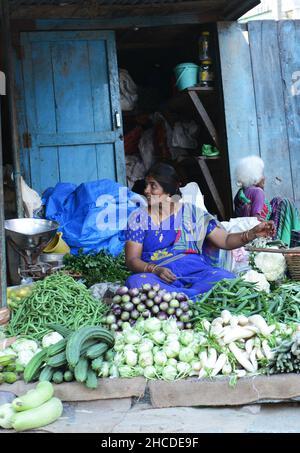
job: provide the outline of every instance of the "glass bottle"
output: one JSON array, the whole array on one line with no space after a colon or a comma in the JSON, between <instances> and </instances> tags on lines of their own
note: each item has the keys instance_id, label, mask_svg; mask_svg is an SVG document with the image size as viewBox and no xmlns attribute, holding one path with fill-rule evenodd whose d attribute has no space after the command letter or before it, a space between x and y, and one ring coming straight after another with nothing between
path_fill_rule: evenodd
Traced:
<instances>
[{"instance_id":1,"label":"glass bottle","mask_svg":"<svg viewBox=\"0 0 300 453\"><path fill-rule=\"evenodd\" d=\"M200 36L199 41L199 61L211 59L210 46L210 32L206 31L203 31Z\"/></svg>"},{"instance_id":2,"label":"glass bottle","mask_svg":"<svg viewBox=\"0 0 300 453\"><path fill-rule=\"evenodd\" d=\"M201 62L200 69L200 86L203 87L213 87L214 85L214 74L212 61L208 59L209 60L204 60Z\"/></svg>"}]
</instances>

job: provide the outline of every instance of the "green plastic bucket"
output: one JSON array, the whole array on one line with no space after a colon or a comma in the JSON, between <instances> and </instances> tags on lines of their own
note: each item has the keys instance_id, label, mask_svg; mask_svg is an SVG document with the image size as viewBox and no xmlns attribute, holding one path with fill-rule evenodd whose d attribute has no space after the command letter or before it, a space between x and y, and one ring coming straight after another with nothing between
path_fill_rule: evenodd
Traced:
<instances>
[{"instance_id":1,"label":"green plastic bucket","mask_svg":"<svg viewBox=\"0 0 300 453\"><path fill-rule=\"evenodd\" d=\"M185 89L193 86L197 84L198 82L199 77L199 73L200 67L193 63L183 63L178 65L175 68L176 84L177 88L181 91Z\"/></svg>"}]
</instances>

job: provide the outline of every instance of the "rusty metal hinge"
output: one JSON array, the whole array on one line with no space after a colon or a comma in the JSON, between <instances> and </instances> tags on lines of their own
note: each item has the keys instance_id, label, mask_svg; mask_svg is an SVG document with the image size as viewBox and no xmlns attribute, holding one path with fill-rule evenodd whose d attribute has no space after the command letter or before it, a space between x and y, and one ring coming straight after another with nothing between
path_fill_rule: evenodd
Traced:
<instances>
[{"instance_id":1,"label":"rusty metal hinge","mask_svg":"<svg viewBox=\"0 0 300 453\"><path fill-rule=\"evenodd\" d=\"M31 134L30 134L26 132L26 133L23 134L23 148L26 149L30 149L32 146L32 139Z\"/></svg>"}]
</instances>

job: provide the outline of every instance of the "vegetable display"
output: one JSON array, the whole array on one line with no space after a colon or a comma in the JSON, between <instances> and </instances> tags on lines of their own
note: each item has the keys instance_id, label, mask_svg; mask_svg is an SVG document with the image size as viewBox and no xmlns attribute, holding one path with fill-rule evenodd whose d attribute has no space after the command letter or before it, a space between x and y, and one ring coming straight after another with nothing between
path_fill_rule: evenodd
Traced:
<instances>
[{"instance_id":1,"label":"vegetable display","mask_svg":"<svg viewBox=\"0 0 300 453\"><path fill-rule=\"evenodd\" d=\"M63 412L63 406L61 401L57 398L53 397L54 393L53 386L48 382L40 382L35 389L31 390L26 394L16 399L10 404L6 404L0 407L0 427L7 429L13 429L19 432L40 428L51 424L60 418Z\"/></svg>"},{"instance_id":2,"label":"vegetable display","mask_svg":"<svg viewBox=\"0 0 300 453\"><path fill-rule=\"evenodd\" d=\"M114 332L122 329L124 323L129 323L133 326L140 317L146 319L152 317L157 317L160 321L166 320L170 317L176 318L178 329L192 329L192 325L191 321L193 317L194 313L191 307L191 302L185 294L176 292L170 293L165 290L160 288L158 284L153 286L146 284L140 289L129 289L126 287L120 287L117 291L113 301L111 314L106 318L106 322Z\"/></svg>"},{"instance_id":3,"label":"vegetable display","mask_svg":"<svg viewBox=\"0 0 300 453\"><path fill-rule=\"evenodd\" d=\"M131 275L127 269L125 263L125 258L124 254L115 257L104 251L98 253L85 255L81 250L77 256L69 255L65 256L64 261L65 269L75 274L79 274L84 281L87 287L89 288L95 284L98 284L104 282L112 282L110 283L118 282L121 284L125 283L126 279Z\"/></svg>"},{"instance_id":4,"label":"vegetable display","mask_svg":"<svg viewBox=\"0 0 300 453\"><path fill-rule=\"evenodd\" d=\"M270 361L268 365L267 371L269 374L292 373L300 374L300 333L298 333L291 339L293 340L288 339L284 341L276 348L272 352L273 356Z\"/></svg>"},{"instance_id":5,"label":"vegetable display","mask_svg":"<svg viewBox=\"0 0 300 453\"><path fill-rule=\"evenodd\" d=\"M300 283L294 282L288 282L282 285L269 294L264 291L256 291L256 282L246 282L242 277L234 280L222 280L205 295L194 304L196 315L194 319L195 326L205 318L210 321L219 316L223 310L228 310L236 315L243 314L247 316L260 314L270 322L293 323L300 323L300 310L299 306L300 300Z\"/></svg>"},{"instance_id":6,"label":"vegetable display","mask_svg":"<svg viewBox=\"0 0 300 453\"><path fill-rule=\"evenodd\" d=\"M114 346L114 335L109 331L100 327L86 326L74 332L69 331L66 338L59 341L59 342L44 349L29 362L24 372L24 378L25 382L32 382L37 380L44 381L51 381L56 384L60 384L64 382L71 382L75 380L80 383L85 384L87 388L94 389L98 388L98 381L96 372L95 361L103 361L105 357L109 357L109 350Z\"/></svg>"},{"instance_id":7,"label":"vegetable display","mask_svg":"<svg viewBox=\"0 0 300 453\"><path fill-rule=\"evenodd\" d=\"M100 325L107 310L107 306L98 301L93 298L87 288L83 285L75 281L72 277L62 274L55 274L35 284L30 296L22 301L18 309L12 313L11 320L7 328L7 335L14 336L20 335L36 340L41 341L43 337L51 331L47 325L50 323L58 323L75 330L86 325Z\"/></svg>"},{"instance_id":8,"label":"vegetable display","mask_svg":"<svg viewBox=\"0 0 300 453\"><path fill-rule=\"evenodd\" d=\"M16 310L19 306L22 301L28 297L29 297L32 291L33 287L31 286L21 286L18 288L8 288L7 291L7 303L8 307L12 310Z\"/></svg>"}]
</instances>

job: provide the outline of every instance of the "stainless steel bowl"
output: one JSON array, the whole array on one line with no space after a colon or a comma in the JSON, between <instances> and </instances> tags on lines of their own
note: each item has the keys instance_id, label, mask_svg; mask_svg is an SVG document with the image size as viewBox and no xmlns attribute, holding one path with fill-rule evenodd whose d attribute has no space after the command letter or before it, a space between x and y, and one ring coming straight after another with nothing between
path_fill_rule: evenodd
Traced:
<instances>
[{"instance_id":1,"label":"stainless steel bowl","mask_svg":"<svg viewBox=\"0 0 300 453\"><path fill-rule=\"evenodd\" d=\"M52 240L55 236L59 227L58 223L51 221L39 219L16 219L14 220L9 220L5 222L5 227L6 235L20 250L25 251L29 250L33 251L38 249L43 250Z\"/></svg>"}]
</instances>

